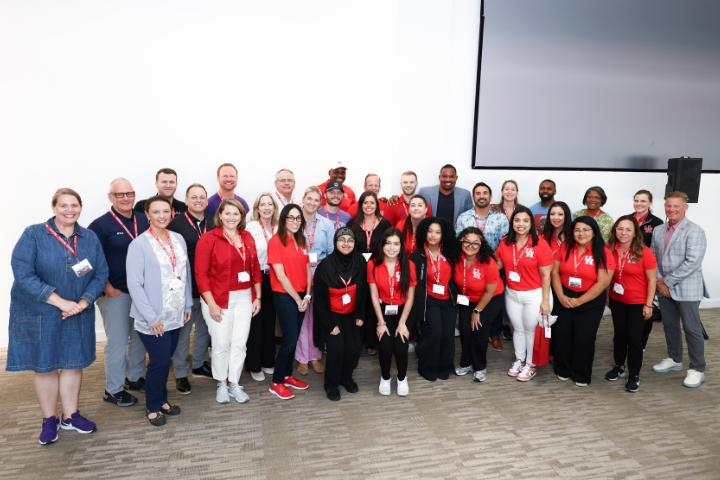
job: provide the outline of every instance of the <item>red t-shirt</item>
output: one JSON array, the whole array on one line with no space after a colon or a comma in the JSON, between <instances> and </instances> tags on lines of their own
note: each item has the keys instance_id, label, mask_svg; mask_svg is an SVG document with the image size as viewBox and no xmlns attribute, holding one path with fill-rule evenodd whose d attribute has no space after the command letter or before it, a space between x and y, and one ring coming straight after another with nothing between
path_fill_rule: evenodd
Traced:
<instances>
[{"instance_id":1,"label":"red t-shirt","mask_svg":"<svg viewBox=\"0 0 720 480\"><path fill-rule=\"evenodd\" d=\"M553 265L553 258L551 249L545 241L540 240L534 247L531 245L532 239L530 239L520 251L516 251L516 244L506 245L505 240L506 236L501 241L495 253L496 257L502 260L506 274L507 288L519 291L528 291L537 289L542 287L542 279L539 268ZM518 273L521 281L517 282L512 279L513 271ZM514 267L513 257L513 253L515 253L515 261L518 265Z\"/></svg>"},{"instance_id":2,"label":"red t-shirt","mask_svg":"<svg viewBox=\"0 0 720 480\"><path fill-rule=\"evenodd\" d=\"M438 261L433 261L426 249L427 267L427 294L438 299L449 299L449 282L453 275L452 267L445 257L440 253L438 256ZM433 285L438 284L444 286L444 293L442 294L433 293Z\"/></svg>"},{"instance_id":3,"label":"red t-shirt","mask_svg":"<svg viewBox=\"0 0 720 480\"><path fill-rule=\"evenodd\" d=\"M402 220L408 217L409 213L409 206L405 199L401 194L397 204L387 207L383 216L388 219L393 226L395 226ZM427 211L426 218L432 217L432 209L429 203L427 203Z\"/></svg>"},{"instance_id":4,"label":"red t-shirt","mask_svg":"<svg viewBox=\"0 0 720 480\"><path fill-rule=\"evenodd\" d=\"M414 236L412 232L412 228L409 228L406 238L404 239L405 245L405 249L408 256L416 250L417 250L418 246L415 240ZM402 232L404 228L405 224L405 219L402 219L395 227Z\"/></svg>"},{"instance_id":5,"label":"red t-shirt","mask_svg":"<svg viewBox=\"0 0 720 480\"><path fill-rule=\"evenodd\" d=\"M349 207L356 202L356 198L354 193L352 189L347 185L343 183L344 196L339 208L344 211L348 212ZM318 186L318 187L322 193L322 205L326 205L325 193L325 189L330 180L328 180Z\"/></svg>"},{"instance_id":6,"label":"red t-shirt","mask_svg":"<svg viewBox=\"0 0 720 480\"><path fill-rule=\"evenodd\" d=\"M562 244L558 242L558 241L557 237L553 234L551 238L551 240L549 246L553 255L554 255L561 246ZM541 241L545 242L547 245L547 240L546 242L544 235L542 238L541 236Z\"/></svg>"},{"instance_id":7,"label":"red t-shirt","mask_svg":"<svg viewBox=\"0 0 720 480\"><path fill-rule=\"evenodd\" d=\"M305 292L307 287L307 266L309 259L307 248L303 249L296 249L292 237L288 236L286 241L287 245L283 246L278 235L274 235L268 244L268 264L283 264L286 275L291 282L296 292ZM270 268L270 273L272 290L278 292L286 292L277 277L274 268Z\"/></svg>"},{"instance_id":8,"label":"red t-shirt","mask_svg":"<svg viewBox=\"0 0 720 480\"><path fill-rule=\"evenodd\" d=\"M595 270L595 264L591 249L588 247L582 256L577 255L577 244L575 247L575 254L572 252L567 260L565 258L568 244L564 242L560 249L554 254L554 259L560 262L559 272L561 277L562 285L576 292L585 292L591 288L597 280L597 274ZM613 256L607 248L604 248L604 252L607 270L612 272L616 268ZM575 277L581 279L581 287L569 286L569 277ZM576 257L577 256L577 270L575 269Z\"/></svg>"},{"instance_id":9,"label":"red t-shirt","mask_svg":"<svg viewBox=\"0 0 720 480\"><path fill-rule=\"evenodd\" d=\"M487 284L498 284L493 297L500 295L504 292L504 286L499 274L499 270L495 261L491 259L489 263L479 263L476 258L469 272L462 260L455 266L454 279L459 288L460 293L465 295L469 298L470 302L477 303L485 292ZM463 253L463 259L465 258Z\"/></svg>"},{"instance_id":10,"label":"red t-shirt","mask_svg":"<svg viewBox=\"0 0 720 480\"><path fill-rule=\"evenodd\" d=\"M330 301L330 307L331 311L341 314L349 313L355 310L356 302L356 293L357 285L354 284L346 288L328 288ZM343 306L342 297L347 293L350 297L351 301L347 304Z\"/></svg>"},{"instance_id":11,"label":"red t-shirt","mask_svg":"<svg viewBox=\"0 0 720 480\"><path fill-rule=\"evenodd\" d=\"M353 219L356 215L359 207L359 204L360 203L356 202L351 205L350 205L346 211ZM380 208L380 215L384 217L388 207L386 203L379 200L378 201Z\"/></svg>"},{"instance_id":12,"label":"red t-shirt","mask_svg":"<svg viewBox=\"0 0 720 480\"><path fill-rule=\"evenodd\" d=\"M625 256L619 260L619 245L617 245L612 255L616 266L614 271L613 278L610 289L610 297L617 301L629 304L645 304L647 300L647 293L648 281L645 272L657 268L657 263L656 258L651 249L646 246L642 251L642 258L638 261L633 261L632 254L630 260ZM614 291L614 285L618 283L623 286L624 294L619 294Z\"/></svg>"},{"instance_id":13,"label":"red t-shirt","mask_svg":"<svg viewBox=\"0 0 720 480\"><path fill-rule=\"evenodd\" d=\"M385 263L381 264L375 270L375 259L371 259L368 263L367 268L367 277L368 283L376 284L380 299L384 304L402 305L406 302L406 297L401 292L399 287L400 269L396 267L395 276L395 283L392 296L391 296L389 272ZM413 262L409 260L410 276L410 287L415 287L417 284L415 267Z\"/></svg>"}]
</instances>

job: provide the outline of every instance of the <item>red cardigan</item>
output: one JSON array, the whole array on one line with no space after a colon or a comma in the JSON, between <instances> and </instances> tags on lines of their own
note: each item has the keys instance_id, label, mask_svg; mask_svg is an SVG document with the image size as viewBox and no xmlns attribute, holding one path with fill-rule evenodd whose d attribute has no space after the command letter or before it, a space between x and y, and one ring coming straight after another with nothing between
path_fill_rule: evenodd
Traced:
<instances>
[{"instance_id":1,"label":"red cardigan","mask_svg":"<svg viewBox=\"0 0 720 480\"><path fill-rule=\"evenodd\" d=\"M216 228L202 235L196 246L195 259L195 279L200 293L210 291L215 301L221 308L226 309L228 305L230 288L237 283L237 272L232 272L231 266L232 260L231 255L238 255L237 252L224 236L222 228ZM250 233L240 229L239 234L245 246L247 253L245 263L245 269L250 273L250 281L245 288L251 288L253 301L255 297L254 284L262 283L262 277L254 239Z\"/></svg>"}]
</instances>

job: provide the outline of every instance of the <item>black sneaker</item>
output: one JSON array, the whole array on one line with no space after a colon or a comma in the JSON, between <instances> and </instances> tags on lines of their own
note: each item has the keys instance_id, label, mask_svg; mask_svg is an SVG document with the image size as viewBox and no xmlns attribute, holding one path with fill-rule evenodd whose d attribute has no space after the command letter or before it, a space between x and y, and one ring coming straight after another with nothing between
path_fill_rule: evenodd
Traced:
<instances>
[{"instance_id":1,"label":"black sneaker","mask_svg":"<svg viewBox=\"0 0 720 480\"><path fill-rule=\"evenodd\" d=\"M349 393L354 394L352 393L357 393L359 390L357 384L351 379L349 380L341 380L340 383L346 390Z\"/></svg>"},{"instance_id":2,"label":"black sneaker","mask_svg":"<svg viewBox=\"0 0 720 480\"><path fill-rule=\"evenodd\" d=\"M175 382L176 384L176 390L182 395L187 395L192 393L192 388L186 376L181 378L177 378Z\"/></svg>"},{"instance_id":3,"label":"black sneaker","mask_svg":"<svg viewBox=\"0 0 720 480\"><path fill-rule=\"evenodd\" d=\"M211 367L209 366L207 362L205 362L202 366L198 368L194 368L192 371L194 377L202 377L206 378L213 379Z\"/></svg>"},{"instance_id":4,"label":"black sneaker","mask_svg":"<svg viewBox=\"0 0 720 480\"><path fill-rule=\"evenodd\" d=\"M509 324L505 325L504 325L502 330L501 337L504 340L512 340L513 338L510 326Z\"/></svg>"},{"instance_id":5,"label":"black sneaker","mask_svg":"<svg viewBox=\"0 0 720 480\"><path fill-rule=\"evenodd\" d=\"M606 373L605 378L606 380L611 381L615 381L619 378L624 378L626 375L626 371L619 366L615 365L612 370Z\"/></svg>"},{"instance_id":6,"label":"black sneaker","mask_svg":"<svg viewBox=\"0 0 720 480\"><path fill-rule=\"evenodd\" d=\"M122 390L115 394L111 394L106 390L104 395L103 400L110 403L113 403L120 407L126 407L134 405L138 402L137 398L126 391Z\"/></svg>"},{"instance_id":7,"label":"black sneaker","mask_svg":"<svg viewBox=\"0 0 720 480\"><path fill-rule=\"evenodd\" d=\"M332 401L339 401L341 398L340 392L338 387L334 386L336 387L325 387L325 390L327 394L327 398Z\"/></svg>"},{"instance_id":8,"label":"black sneaker","mask_svg":"<svg viewBox=\"0 0 720 480\"><path fill-rule=\"evenodd\" d=\"M639 389L639 382L640 384L639 376L630 376L626 384L625 389L627 391L632 393L636 393Z\"/></svg>"},{"instance_id":9,"label":"black sneaker","mask_svg":"<svg viewBox=\"0 0 720 480\"><path fill-rule=\"evenodd\" d=\"M133 382L126 378L124 386L126 390L134 391L138 391L141 393L145 393L145 380L142 376L137 381Z\"/></svg>"}]
</instances>

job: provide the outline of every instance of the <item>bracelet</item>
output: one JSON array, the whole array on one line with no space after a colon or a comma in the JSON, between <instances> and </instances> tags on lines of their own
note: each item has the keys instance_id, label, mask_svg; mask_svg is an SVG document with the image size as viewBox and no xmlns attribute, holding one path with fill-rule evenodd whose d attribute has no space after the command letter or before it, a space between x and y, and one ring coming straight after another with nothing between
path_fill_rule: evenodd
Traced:
<instances>
[{"instance_id":1,"label":"bracelet","mask_svg":"<svg viewBox=\"0 0 720 480\"><path fill-rule=\"evenodd\" d=\"M653 305L649 305L645 304L644 306L650 308L654 308L654 307Z\"/></svg>"}]
</instances>

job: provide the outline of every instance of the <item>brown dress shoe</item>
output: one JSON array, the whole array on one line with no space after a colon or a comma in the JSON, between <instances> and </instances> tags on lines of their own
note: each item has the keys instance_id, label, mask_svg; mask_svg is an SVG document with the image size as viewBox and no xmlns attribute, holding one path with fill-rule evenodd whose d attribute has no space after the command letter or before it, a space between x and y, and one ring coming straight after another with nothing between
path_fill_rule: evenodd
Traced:
<instances>
[{"instance_id":1,"label":"brown dress shoe","mask_svg":"<svg viewBox=\"0 0 720 480\"><path fill-rule=\"evenodd\" d=\"M308 364L304 363L302 363L298 365L298 373L303 376L308 375L309 371Z\"/></svg>"},{"instance_id":2,"label":"brown dress shoe","mask_svg":"<svg viewBox=\"0 0 720 480\"><path fill-rule=\"evenodd\" d=\"M317 360L314 360L310 362L315 373L320 374L324 373L325 369L321 362Z\"/></svg>"},{"instance_id":3,"label":"brown dress shoe","mask_svg":"<svg viewBox=\"0 0 720 480\"><path fill-rule=\"evenodd\" d=\"M490 339L492 344L492 348L496 351L501 352L499 351L503 351L503 345L499 337L495 336L490 336Z\"/></svg>"}]
</instances>

